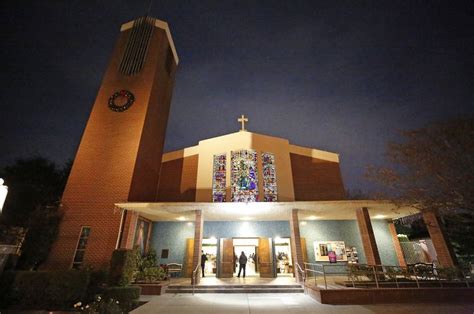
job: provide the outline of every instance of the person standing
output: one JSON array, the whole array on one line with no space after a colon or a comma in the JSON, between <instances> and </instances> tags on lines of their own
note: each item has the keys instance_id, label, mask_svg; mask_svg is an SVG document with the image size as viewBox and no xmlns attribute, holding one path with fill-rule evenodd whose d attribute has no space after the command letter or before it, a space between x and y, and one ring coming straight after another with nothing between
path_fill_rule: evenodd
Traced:
<instances>
[{"instance_id":1,"label":"person standing","mask_svg":"<svg viewBox=\"0 0 474 314\"><path fill-rule=\"evenodd\" d=\"M247 258L244 252L242 251L240 256L239 259L239 268L238 277L240 278L241 271L243 270L243 278L245 278L246 272L246 268Z\"/></svg>"},{"instance_id":2,"label":"person standing","mask_svg":"<svg viewBox=\"0 0 474 314\"><path fill-rule=\"evenodd\" d=\"M205 277L205 264L208 259L205 253L202 250L201 260L202 276L203 277Z\"/></svg>"}]
</instances>

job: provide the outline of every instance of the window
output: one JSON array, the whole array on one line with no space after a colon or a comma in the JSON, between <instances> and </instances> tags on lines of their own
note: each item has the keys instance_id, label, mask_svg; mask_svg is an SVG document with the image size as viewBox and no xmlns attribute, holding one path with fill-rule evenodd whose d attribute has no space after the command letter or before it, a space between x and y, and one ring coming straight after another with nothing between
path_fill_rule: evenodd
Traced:
<instances>
[{"instance_id":1,"label":"window","mask_svg":"<svg viewBox=\"0 0 474 314\"><path fill-rule=\"evenodd\" d=\"M81 230L80 236L74 257L72 268L75 269L79 269L81 266L83 262L87 243L90 233L91 229L90 227L85 227L83 226Z\"/></svg>"},{"instance_id":2,"label":"window","mask_svg":"<svg viewBox=\"0 0 474 314\"><path fill-rule=\"evenodd\" d=\"M213 168L213 191L212 189L213 197L213 202L226 202L226 154L221 154L219 155L214 155Z\"/></svg>"},{"instance_id":3,"label":"window","mask_svg":"<svg viewBox=\"0 0 474 314\"><path fill-rule=\"evenodd\" d=\"M169 249L162 249L161 256L162 259L167 259L169 255Z\"/></svg>"},{"instance_id":4,"label":"window","mask_svg":"<svg viewBox=\"0 0 474 314\"><path fill-rule=\"evenodd\" d=\"M252 150L231 151L231 180L232 202L256 202L258 199L258 187L257 164L257 152Z\"/></svg>"},{"instance_id":5,"label":"window","mask_svg":"<svg viewBox=\"0 0 474 314\"><path fill-rule=\"evenodd\" d=\"M275 162L275 158L273 154L268 152L262 153L262 157L263 179L264 202L277 202L277 186L276 177Z\"/></svg>"}]
</instances>

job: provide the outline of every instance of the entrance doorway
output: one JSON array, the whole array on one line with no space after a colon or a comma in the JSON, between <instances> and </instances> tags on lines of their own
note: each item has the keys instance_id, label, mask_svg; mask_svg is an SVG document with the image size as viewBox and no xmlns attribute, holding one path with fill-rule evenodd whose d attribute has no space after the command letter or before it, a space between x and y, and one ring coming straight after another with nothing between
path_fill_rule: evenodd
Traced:
<instances>
[{"instance_id":1,"label":"entrance doorway","mask_svg":"<svg viewBox=\"0 0 474 314\"><path fill-rule=\"evenodd\" d=\"M222 238L219 241L217 269L217 278L230 278L236 276L236 271L238 271L238 258L243 250L249 260L246 267L246 276L258 276L264 278L272 278L276 277L276 273L275 269L273 244L271 238L234 238L230 239Z\"/></svg>"},{"instance_id":2,"label":"entrance doorway","mask_svg":"<svg viewBox=\"0 0 474 314\"><path fill-rule=\"evenodd\" d=\"M234 238L233 241L235 262L236 266L235 267L235 276L237 275L239 268L238 263L239 265L239 258L243 251L247 258L246 273L246 277L258 276L258 262L257 258L258 258L257 254L258 250L258 238Z\"/></svg>"},{"instance_id":3,"label":"entrance doorway","mask_svg":"<svg viewBox=\"0 0 474 314\"><path fill-rule=\"evenodd\" d=\"M207 276L211 277L214 276L215 278L217 271L217 239L215 238L203 238L202 243L202 248L203 254L205 254L207 258L207 262L206 260L205 265L204 271L206 278Z\"/></svg>"},{"instance_id":4,"label":"entrance doorway","mask_svg":"<svg viewBox=\"0 0 474 314\"><path fill-rule=\"evenodd\" d=\"M274 242L275 244L275 258L276 262L275 264L277 277L293 277L293 261L291 253L291 242L290 238L275 238Z\"/></svg>"}]
</instances>

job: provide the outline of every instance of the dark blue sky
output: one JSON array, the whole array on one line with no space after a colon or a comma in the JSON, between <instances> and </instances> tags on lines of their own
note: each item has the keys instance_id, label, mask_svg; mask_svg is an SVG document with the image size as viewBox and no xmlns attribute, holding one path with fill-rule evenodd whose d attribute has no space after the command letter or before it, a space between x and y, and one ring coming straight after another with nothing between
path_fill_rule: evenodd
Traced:
<instances>
[{"instance_id":1,"label":"dark blue sky","mask_svg":"<svg viewBox=\"0 0 474 314\"><path fill-rule=\"evenodd\" d=\"M474 114L474 1L351 1L154 1L150 15L168 21L180 59L165 147L167 151L197 144L199 140L237 131L239 126L236 120L241 113L249 116L248 130L255 132L287 138L293 143L340 153L343 176L347 189L375 190L375 186L361 178L368 164L383 164L386 142L397 138L397 130L415 128L436 120ZM1 58L0 167L17 158L40 154L59 162L73 157L98 89L121 24L144 14L149 1L15 1L3 0L1 4L2 26Z\"/></svg>"}]
</instances>

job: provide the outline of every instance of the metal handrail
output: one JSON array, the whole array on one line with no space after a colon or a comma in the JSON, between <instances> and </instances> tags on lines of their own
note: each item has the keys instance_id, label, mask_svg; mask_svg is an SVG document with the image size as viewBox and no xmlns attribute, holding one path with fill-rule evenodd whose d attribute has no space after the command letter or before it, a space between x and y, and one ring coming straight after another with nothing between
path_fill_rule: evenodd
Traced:
<instances>
[{"instance_id":1,"label":"metal handrail","mask_svg":"<svg viewBox=\"0 0 474 314\"><path fill-rule=\"evenodd\" d=\"M414 280L417 288L420 288L422 282L438 282L442 288L443 286L442 281L443 281L437 273L432 274L428 281L423 280L423 275L415 268L404 266L387 265L351 264L328 264L308 263L304 263L305 267L305 278L307 282L310 273L314 274L314 283L317 287L317 275L323 275L324 279L324 285L326 289L328 287L326 275L348 275L350 278L352 283L352 287L355 288L354 276L364 275L363 271L371 274L369 278L373 276L373 281L378 289L384 286L382 285L390 284L390 278L397 288L399 288L403 282L399 282L398 276L403 276L406 278ZM362 272L358 274L357 269L345 269L344 272L336 271L327 271L327 268L344 267L351 267L352 265L355 267L360 267ZM465 274L459 272L456 280L464 281L468 288L470 285ZM395 270L395 272L391 272L391 270ZM459 276L460 273L463 276Z\"/></svg>"},{"instance_id":2,"label":"metal handrail","mask_svg":"<svg viewBox=\"0 0 474 314\"><path fill-rule=\"evenodd\" d=\"M192 287L192 295L194 295L195 287L197 280L197 274L199 273L199 269L201 265L199 262L194 270L193 270L191 283Z\"/></svg>"},{"instance_id":3,"label":"metal handrail","mask_svg":"<svg viewBox=\"0 0 474 314\"><path fill-rule=\"evenodd\" d=\"M306 292L306 284L305 286L306 280L306 274L305 272L298 263L295 263L297 271L300 273L303 281L303 287Z\"/></svg>"}]
</instances>

